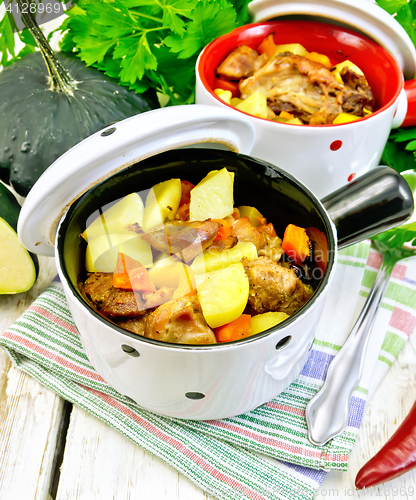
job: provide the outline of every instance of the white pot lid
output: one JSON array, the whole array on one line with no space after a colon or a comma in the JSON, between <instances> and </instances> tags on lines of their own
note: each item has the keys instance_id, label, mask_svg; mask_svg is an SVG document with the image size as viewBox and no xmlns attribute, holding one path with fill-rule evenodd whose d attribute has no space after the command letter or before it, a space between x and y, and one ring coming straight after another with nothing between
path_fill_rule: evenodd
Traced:
<instances>
[{"instance_id":1,"label":"white pot lid","mask_svg":"<svg viewBox=\"0 0 416 500\"><path fill-rule=\"evenodd\" d=\"M146 112L116 123L92 135L72 148L54 162L42 175L30 191L22 206L18 223L18 234L21 241L28 250L41 255L53 256L56 230L59 221L75 200L97 183L117 172L139 161L161 152L181 147L203 144L213 147L226 147L232 151L249 154L255 142L255 127L244 114L236 113L231 109L205 105L185 105L158 109Z\"/></svg>"},{"instance_id":2,"label":"white pot lid","mask_svg":"<svg viewBox=\"0 0 416 500\"><path fill-rule=\"evenodd\" d=\"M416 50L409 36L401 25L389 14L371 0L300 0L296 1L280 0L254 0L247 6L254 23L270 20L284 16L310 16L328 20L359 31L371 38L391 53L402 69L405 79L414 79L416 72Z\"/></svg>"}]
</instances>

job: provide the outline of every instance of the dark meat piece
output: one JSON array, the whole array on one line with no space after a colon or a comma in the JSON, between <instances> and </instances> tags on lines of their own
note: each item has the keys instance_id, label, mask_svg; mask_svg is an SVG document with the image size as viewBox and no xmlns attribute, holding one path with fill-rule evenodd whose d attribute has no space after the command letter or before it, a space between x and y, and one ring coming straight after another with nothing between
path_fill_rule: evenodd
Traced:
<instances>
[{"instance_id":1,"label":"dark meat piece","mask_svg":"<svg viewBox=\"0 0 416 500\"><path fill-rule=\"evenodd\" d=\"M145 308L143 302L139 294L131 291L115 288L112 289L104 301L101 308L101 313L111 318L118 317L135 317L145 313Z\"/></svg>"},{"instance_id":2,"label":"dark meat piece","mask_svg":"<svg viewBox=\"0 0 416 500\"><path fill-rule=\"evenodd\" d=\"M203 222L197 221L190 222L176 221L166 223L163 227L142 235L142 239L148 242L151 246L157 250L171 254L179 254L182 259L186 262L190 262L195 257L212 244L218 232L221 227L220 223L208 220Z\"/></svg>"},{"instance_id":3,"label":"dark meat piece","mask_svg":"<svg viewBox=\"0 0 416 500\"><path fill-rule=\"evenodd\" d=\"M86 280L84 284L84 292L94 305L100 308L102 304L106 298L109 294L112 288L113 273L106 273L96 272L94 273L89 273Z\"/></svg>"},{"instance_id":4,"label":"dark meat piece","mask_svg":"<svg viewBox=\"0 0 416 500\"><path fill-rule=\"evenodd\" d=\"M343 96L342 108L343 112L353 114L357 116L364 116L364 107L371 112L374 100L371 90L364 76L363 75L359 75L346 66L341 71L340 75L347 89L352 90Z\"/></svg>"},{"instance_id":5,"label":"dark meat piece","mask_svg":"<svg viewBox=\"0 0 416 500\"><path fill-rule=\"evenodd\" d=\"M204 319L199 301L196 294L189 297L185 296L178 299L172 300L160 306L145 317L145 336L152 339L175 343L194 344L211 344L216 343L216 339L215 335Z\"/></svg>"},{"instance_id":6,"label":"dark meat piece","mask_svg":"<svg viewBox=\"0 0 416 500\"><path fill-rule=\"evenodd\" d=\"M304 305L311 296L313 292L311 288L304 285L292 269L288 269L283 267L267 257L262 257L252 261L245 258L242 261L249 280L249 297L248 302L257 313L262 313L270 311L283 312L292 315Z\"/></svg>"},{"instance_id":7,"label":"dark meat piece","mask_svg":"<svg viewBox=\"0 0 416 500\"><path fill-rule=\"evenodd\" d=\"M229 79L238 80L242 78L250 76L254 71L258 69L266 62L267 58L265 54L260 55L254 50L247 46L242 45L236 49L230 54L227 57L218 67L216 71L218 75L223 76Z\"/></svg>"},{"instance_id":8,"label":"dark meat piece","mask_svg":"<svg viewBox=\"0 0 416 500\"><path fill-rule=\"evenodd\" d=\"M360 86L350 84L354 79L349 77L344 84L339 82L327 67L318 62L294 54L283 54L270 59L264 66L254 72L252 76L241 81L239 85L242 100L259 90L266 95L269 107L278 115L282 110L288 111L298 117L304 122L313 125L326 124L331 123L337 115L345 110L343 106L350 107L357 111L365 106L370 110L373 104L373 97L370 89L361 82ZM355 103L352 107L349 103ZM362 112L357 116L363 116ZM358 107L357 102L361 103Z\"/></svg>"}]
</instances>

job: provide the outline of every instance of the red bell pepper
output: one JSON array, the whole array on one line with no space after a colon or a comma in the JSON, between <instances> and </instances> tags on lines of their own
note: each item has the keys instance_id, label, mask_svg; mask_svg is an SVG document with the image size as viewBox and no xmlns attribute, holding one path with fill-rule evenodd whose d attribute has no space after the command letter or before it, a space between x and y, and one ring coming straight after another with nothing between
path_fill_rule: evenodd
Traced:
<instances>
[{"instance_id":1,"label":"red bell pepper","mask_svg":"<svg viewBox=\"0 0 416 500\"><path fill-rule=\"evenodd\" d=\"M240 95L239 87L238 86L238 82L231 81L222 79L220 78L216 78L214 82L213 90L214 89L220 88L219 89L231 91L232 95L232 97L239 97Z\"/></svg>"},{"instance_id":2,"label":"red bell pepper","mask_svg":"<svg viewBox=\"0 0 416 500\"><path fill-rule=\"evenodd\" d=\"M393 479L416 467L416 401L410 412L402 423L393 435L379 451L376 455L367 462L361 469L356 476L355 485L358 489L377 485Z\"/></svg>"},{"instance_id":3,"label":"red bell pepper","mask_svg":"<svg viewBox=\"0 0 416 500\"><path fill-rule=\"evenodd\" d=\"M214 240L214 241L227 239L231 234L232 228L231 224L226 220L224 219L210 219L214 222L217 222L221 224L221 227L218 232Z\"/></svg>"}]
</instances>

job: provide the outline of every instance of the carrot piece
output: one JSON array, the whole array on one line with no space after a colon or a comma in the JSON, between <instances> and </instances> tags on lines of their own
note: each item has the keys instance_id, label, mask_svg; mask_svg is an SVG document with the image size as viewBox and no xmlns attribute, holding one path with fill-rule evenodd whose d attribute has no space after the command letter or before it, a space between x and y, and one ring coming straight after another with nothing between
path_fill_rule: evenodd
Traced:
<instances>
[{"instance_id":1,"label":"carrot piece","mask_svg":"<svg viewBox=\"0 0 416 500\"><path fill-rule=\"evenodd\" d=\"M290 120L294 119L295 117L294 115L290 113L285 111L281 111L278 117L281 118L285 119Z\"/></svg>"},{"instance_id":2,"label":"carrot piece","mask_svg":"<svg viewBox=\"0 0 416 500\"><path fill-rule=\"evenodd\" d=\"M232 97L239 97L240 95L240 91L238 86L238 82L237 82L226 80L219 78L215 78L213 88L214 89L220 88L219 89L231 91L232 95Z\"/></svg>"},{"instance_id":3,"label":"carrot piece","mask_svg":"<svg viewBox=\"0 0 416 500\"><path fill-rule=\"evenodd\" d=\"M141 263L122 253L118 253L118 256L116 264L116 268L113 274L113 279L112 283L114 288L119 288L138 291L144 291L155 292L156 289L147 270Z\"/></svg>"},{"instance_id":4,"label":"carrot piece","mask_svg":"<svg viewBox=\"0 0 416 500\"><path fill-rule=\"evenodd\" d=\"M214 331L216 336L217 342L227 342L237 340L249 336L251 332L251 316L247 314L242 314L236 319L231 322L214 329Z\"/></svg>"},{"instance_id":5,"label":"carrot piece","mask_svg":"<svg viewBox=\"0 0 416 500\"><path fill-rule=\"evenodd\" d=\"M217 222L221 224L221 227L218 232L214 240L215 241L220 240L224 240L230 236L232 230L232 226L231 225L227 220L223 219L211 219L212 221Z\"/></svg>"},{"instance_id":6,"label":"carrot piece","mask_svg":"<svg viewBox=\"0 0 416 500\"><path fill-rule=\"evenodd\" d=\"M264 39L263 40L258 47L258 52L263 53L265 53L269 58L274 56L274 55L276 51L276 45L274 41L274 34L270 34Z\"/></svg>"},{"instance_id":7,"label":"carrot piece","mask_svg":"<svg viewBox=\"0 0 416 500\"><path fill-rule=\"evenodd\" d=\"M324 65L325 67L330 68L332 67L330 60L326 55L314 52L311 52L305 57L316 62L318 62Z\"/></svg>"},{"instance_id":8,"label":"carrot piece","mask_svg":"<svg viewBox=\"0 0 416 500\"><path fill-rule=\"evenodd\" d=\"M328 258L328 243L325 234L321 231L314 227L307 227L306 231L309 237L314 243L314 255L315 263L319 269L323 272L325 272L327 266Z\"/></svg>"},{"instance_id":9,"label":"carrot piece","mask_svg":"<svg viewBox=\"0 0 416 500\"><path fill-rule=\"evenodd\" d=\"M296 226L290 223L285 230L283 239L282 244L282 248L285 253L296 263L300 264L310 255L309 242L310 241L305 229L301 227Z\"/></svg>"}]
</instances>

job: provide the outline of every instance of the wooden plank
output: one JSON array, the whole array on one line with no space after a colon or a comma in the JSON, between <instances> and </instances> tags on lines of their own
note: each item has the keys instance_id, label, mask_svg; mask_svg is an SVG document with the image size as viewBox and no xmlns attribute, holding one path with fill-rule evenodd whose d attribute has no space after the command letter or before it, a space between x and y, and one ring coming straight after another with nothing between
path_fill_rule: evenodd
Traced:
<instances>
[{"instance_id":1,"label":"wooden plank","mask_svg":"<svg viewBox=\"0 0 416 500\"><path fill-rule=\"evenodd\" d=\"M64 401L34 379L13 366L5 352L0 349L0 448L2 452L0 456L0 489L2 498L40 500L49 499L53 484L54 466L62 432L65 432L64 423ZM0 296L0 331L2 332L13 323L45 288L56 274L54 259L40 258L40 274L34 287L28 293L5 296Z\"/></svg>"},{"instance_id":2,"label":"wooden plank","mask_svg":"<svg viewBox=\"0 0 416 500\"><path fill-rule=\"evenodd\" d=\"M74 406L71 414L56 500L123 500L134 499L159 500L163 499L176 500L203 500L212 499L189 480L164 462L131 441L117 431L78 407Z\"/></svg>"}]
</instances>

